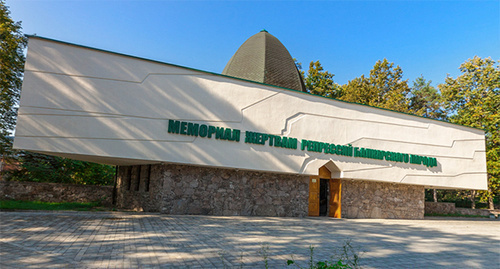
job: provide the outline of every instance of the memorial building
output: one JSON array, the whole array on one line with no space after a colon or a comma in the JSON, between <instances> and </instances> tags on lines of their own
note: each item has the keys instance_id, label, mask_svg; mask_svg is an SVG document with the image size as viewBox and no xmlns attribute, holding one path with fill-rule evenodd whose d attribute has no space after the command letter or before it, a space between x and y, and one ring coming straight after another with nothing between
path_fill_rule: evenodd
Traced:
<instances>
[{"instance_id":1,"label":"memorial building","mask_svg":"<svg viewBox=\"0 0 500 269\"><path fill-rule=\"evenodd\" d=\"M306 92L303 79L288 51L277 38L265 31L261 31L248 39L231 58L221 74L213 73L29 35L28 49L14 147L40 153L117 166L116 203L121 208L175 214L282 216L323 216L353 218L424 218L424 188L445 188L487 190L487 180L484 131L472 128L403 113L312 95Z\"/></svg>"}]
</instances>

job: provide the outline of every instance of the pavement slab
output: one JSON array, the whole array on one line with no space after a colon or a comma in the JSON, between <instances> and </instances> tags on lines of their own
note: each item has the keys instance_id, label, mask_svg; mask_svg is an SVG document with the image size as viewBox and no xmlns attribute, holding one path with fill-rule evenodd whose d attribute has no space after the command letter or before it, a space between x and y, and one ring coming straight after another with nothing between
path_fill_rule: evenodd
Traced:
<instances>
[{"instance_id":1,"label":"pavement slab","mask_svg":"<svg viewBox=\"0 0 500 269\"><path fill-rule=\"evenodd\" d=\"M364 268L500 268L500 221L493 219L445 218L428 218L421 220L301 218L222 216L179 216L149 213L124 212L18 211L2 211L0 215L0 268L266 268L266 261L268 268L298 268L286 265L287 260L293 258L299 266L308 268L312 245L314 261L330 260L342 254L343 247L348 242L360 257L358 265ZM354 261L352 253L349 260Z\"/></svg>"}]
</instances>

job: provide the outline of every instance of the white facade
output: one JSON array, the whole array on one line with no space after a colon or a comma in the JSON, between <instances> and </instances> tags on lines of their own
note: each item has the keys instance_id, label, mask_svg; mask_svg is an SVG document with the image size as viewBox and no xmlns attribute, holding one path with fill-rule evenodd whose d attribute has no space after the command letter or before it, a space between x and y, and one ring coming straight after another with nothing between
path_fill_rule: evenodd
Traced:
<instances>
[{"instance_id":1,"label":"white facade","mask_svg":"<svg viewBox=\"0 0 500 269\"><path fill-rule=\"evenodd\" d=\"M487 180L484 131L476 129L386 110L329 99L304 93L138 58L83 47L36 37L30 37L14 147L48 154L117 165L145 164L162 162L307 175L317 175L319 168L325 164L336 178L421 185L442 188L487 189ZM301 148L302 140L307 140L352 147L423 156L438 161L435 167L401 161L394 161L316 152ZM169 120L240 130L240 141L168 133ZM264 145L244 142L246 131L297 139L297 149L271 146L268 141Z\"/></svg>"}]
</instances>

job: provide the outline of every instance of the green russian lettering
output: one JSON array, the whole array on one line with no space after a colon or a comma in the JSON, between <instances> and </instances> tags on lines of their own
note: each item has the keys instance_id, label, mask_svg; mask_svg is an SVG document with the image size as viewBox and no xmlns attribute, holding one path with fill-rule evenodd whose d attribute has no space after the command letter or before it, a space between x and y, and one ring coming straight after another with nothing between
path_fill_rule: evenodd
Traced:
<instances>
[{"instance_id":1,"label":"green russian lettering","mask_svg":"<svg viewBox=\"0 0 500 269\"><path fill-rule=\"evenodd\" d=\"M435 158L431 158L432 160L432 167L436 167L437 165L437 159Z\"/></svg>"},{"instance_id":2,"label":"green russian lettering","mask_svg":"<svg viewBox=\"0 0 500 269\"><path fill-rule=\"evenodd\" d=\"M267 134L263 134L263 140L262 144L265 144L267 142L265 141L269 141L268 140L270 137L271 136Z\"/></svg>"},{"instance_id":3,"label":"green russian lettering","mask_svg":"<svg viewBox=\"0 0 500 269\"><path fill-rule=\"evenodd\" d=\"M307 146L307 150L309 151L313 151L314 147L313 149L313 141L308 141Z\"/></svg>"},{"instance_id":4,"label":"green russian lettering","mask_svg":"<svg viewBox=\"0 0 500 269\"><path fill-rule=\"evenodd\" d=\"M353 148L351 144L348 144L347 149L347 156L348 156L352 157L353 155Z\"/></svg>"},{"instance_id":5,"label":"green russian lettering","mask_svg":"<svg viewBox=\"0 0 500 269\"><path fill-rule=\"evenodd\" d=\"M253 142L252 136L252 132L248 131L246 131L245 134L245 143L253 143L252 140Z\"/></svg>"},{"instance_id":6,"label":"green russian lettering","mask_svg":"<svg viewBox=\"0 0 500 269\"><path fill-rule=\"evenodd\" d=\"M208 132L207 137L210 138L212 137L212 133L213 135L216 131L216 128L213 126L209 126L208 128Z\"/></svg>"},{"instance_id":7,"label":"green russian lettering","mask_svg":"<svg viewBox=\"0 0 500 269\"><path fill-rule=\"evenodd\" d=\"M187 135L196 136L198 136L199 132L199 124L189 123L188 122L187 131Z\"/></svg>"},{"instance_id":8,"label":"green russian lettering","mask_svg":"<svg viewBox=\"0 0 500 269\"><path fill-rule=\"evenodd\" d=\"M221 127L216 127L215 136L216 139L220 139L224 140L225 139L224 134L225 128Z\"/></svg>"},{"instance_id":9,"label":"green russian lettering","mask_svg":"<svg viewBox=\"0 0 500 269\"><path fill-rule=\"evenodd\" d=\"M330 144L329 143L325 143L324 153L327 154L331 153L330 152Z\"/></svg>"},{"instance_id":10,"label":"green russian lettering","mask_svg":"<svg viewBox=\"0 0 500 269\"><path fill-rule=\"evenodd\" d=\"M318 142L318 152L323 152L324 146L325 148L325 143L321 142Z\"/></svg>"},{"instance_id":11,"label":"green russian lettering","mask_svg":"<svg viewBox=\"0 0 500 269\"><path fill-rule=\"evenodd\" d=\"M263 133L262 134L261 132L260 137L261 135L260 144L265 145L265 144L268 139L268 135Z\"/></svg>"},{"instance_id":12,"label":"green russian lettering","mask_svg":"<svg viewBox=\"0 0 500 269\"><path fill-rule=\"evenodd\" d=\"M237 129L233 129L232 137L232 141L236 141L239 142L240 140L240 133L241 131Z\"/></svg>"},{"instance_id":13,"label":"green russian lettering","mask_svg":"<svg viewBox=\"0 0 500 269\"><path fill-rule=\"evenodd\" d=\"M282 137L276 136L275 139L275 147L282 147L281 138Z\"/></svg>"},{"instance_id":14,"label":"green russian lettering","mask_svg":"<svg viewBox=\"0 0 500 269\"><path fill-rule=\"evenodd\" d=\"M180 129L180 121L170 120L169 119L168 128L168 133L174 133L178 134Z\"/></svg>"},{"instance_id":15,"label":"green russian lettering","mask_svg":"<svg viewBox=\"0 0 500 269\"><path fill-rule=\"evenodd\" d=\"M347 152L346 147L345 145L341 145L341 153L339 153L343 156L346 156Z\"/></svg>"},{"instance_id":16,"label":"green russian lettering","mask_svg":"<svg viewBox=\"0 0 500 269\"><path fill-rule=\"evenodd\" d=\"M300 144L302 152L304 150L307 144L307 140L303 139L302 139Z\"/></svg>"},{"instance_id":17,"label":"green russian lettering","mask_svg":"<svg viewBox=\"0 0 500 269\"><path fill-rule=\"evenodd\" d=\"M422 159L422 161L423 165L428 166L429 162L428 161L428 157L423 156Z\"/></svg>"},{"instance_id":18,"label":"green russian lettering","mask_svg":"<svg viewBox=\"0 0 500 269\"><path fill-rule=\"evenodd\" d=\"M281 147L285 147L285 148L289 145L287 144L288 142L288 138L286 137L282 137L281 140Z\"/></svg>"},{"instance_id":19,"label":"green russian lettering","mask_svg":"<svg viewBox=\"0 0 500 269\"><path fill-rule=\"evenodd\" d=\"M186 132L187 126L187 122L181 122L180 133L181 134L185 135L188 133Z\"/></svg>"},{"instance_id":20,"label":"green russian lettering","mask_svg":"<svg viewBox=\"0 0 500 269\"><path fill-rule=\"evenodd\" d=\"M360 157L366 158L366 149L364 148L360 148Z\"/></svg>"},{"instance_id":21,"label":"green russian lettering","mask_svg":"<svg viewBox=\"0 0 500 269\"><path fill-rule=\"evenodd\" d=\"M229 140L232 141L232 130L230 128L226 128L224 132L224 138L225 140Z\"/></svg>"},{"instance_id":22,"label":"green russian lettering","mask_svg":"<svg viewBox=\"0 0 500 269\"><path fill-rule=\"evenodd\" d=\"M308 141L308 148L307 146L308 151L314 151L314 141Z\"/></svg>"},{"instance_id":23,"label":"green russian lettering","mask_svg":"<svg viewBox=\"0 0 500 269\"><path fill-rule=\"evenodd\" d=\"M206 125L201 125L199 131L199 136L202 137L206 137L208 132L208 126Z\"/></svg>"}]
</instances>

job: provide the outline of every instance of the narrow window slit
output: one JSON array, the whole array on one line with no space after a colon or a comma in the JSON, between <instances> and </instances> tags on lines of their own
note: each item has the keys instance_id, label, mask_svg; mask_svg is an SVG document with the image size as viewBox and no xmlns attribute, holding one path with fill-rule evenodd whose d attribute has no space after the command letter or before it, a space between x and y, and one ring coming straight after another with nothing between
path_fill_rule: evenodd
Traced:
<instances>
[{"instance_id":1,"label":"narrow window slit","mask_svg":"<svg viewBox=\"0 0 500 269\"><path fill-rule=\"evenodd\" d=\"M128 166L127 177L126 176L127 183L126 181L127 185L127 190L130 191L131 187L132 176L132 172L133 166Z\"/></svg>"},{"instance_id":2,"label":"narrow window slit","mask_svg":"<svg viewBox=\"0 0 500 269\"><path fill-rule=\"evenodd\" d=\"M151 166L153 165L149 165L148 168L148 174L146 183L145 190L147 192L149 192L150 184L151 170Z\"/></svg>"},{"instance_id":3,"label":"narrow window slit","mask_svg":"<svg viewBox=\"0 0 500 269\"><path fill-rule=\"evenodd\" d=\"M138 166L136 179L137 179L135 190L135 191L139 191L140 187L141 171L141 167L143 166L139 165Z\"/></svg>"}]
</instances>

